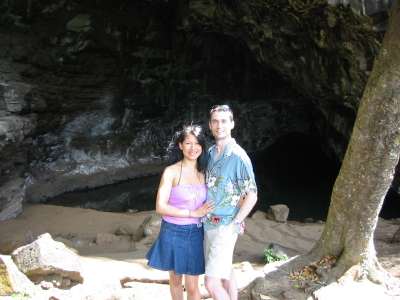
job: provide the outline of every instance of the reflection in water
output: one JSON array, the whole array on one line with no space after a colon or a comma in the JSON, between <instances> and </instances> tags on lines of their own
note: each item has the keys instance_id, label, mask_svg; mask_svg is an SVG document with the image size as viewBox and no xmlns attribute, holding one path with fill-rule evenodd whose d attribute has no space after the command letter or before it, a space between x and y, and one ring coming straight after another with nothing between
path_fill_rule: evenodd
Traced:
<instances>
[{"instance_id":1,"label":"reflection in water","mask_svg":"<svg viewBox=\"0 0 400 300\"><path fill-rule=\"evenodd\" d=\"M100 188L84 191L67 193L51 199L46 204L85 208L108 212L125 212L129 210L136 211L146 211L155 209L157 191L161 175L154 176L143 178L139 178Z\"/></svg>"}]
</instances>

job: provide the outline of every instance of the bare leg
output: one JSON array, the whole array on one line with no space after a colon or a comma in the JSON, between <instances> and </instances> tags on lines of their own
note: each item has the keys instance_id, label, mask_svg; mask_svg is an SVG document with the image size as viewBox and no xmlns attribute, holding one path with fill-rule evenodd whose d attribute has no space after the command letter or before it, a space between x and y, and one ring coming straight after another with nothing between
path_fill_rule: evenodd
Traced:
<instances>
[{"instance_id":1,"label":"bare leg","mask_svg":"<svg viewBox=\"0 0 400 300\"><path fill-rule=\"evenodd\" d=\"M186 275L185 276L185 287L187 294L187 300L200 300L201 298L200 292L198 284L198 276Z\"/></svg>"},{"instance_id":2,"label":"bare leg","mask_svg":"<svg viewBox=\"0 0 400 300\"><path fill-rule=\"evenodd\" d=\"M183 294L182 279L182 275L176 275L175 276L174 271L169 271L169 275L170 279L169 282L170 286L170 290L171 296L173 300L183 300Z\"/></svg>"},{"instance_id":3,"label":"bare leg","mask_svg":"<svg viewBox=\"0 0 400 300\"><path fill-rule=\"evenodd\" d=\"M238 290L236 278L234 272L232 268L231 271L229 280L222 280L223 287L227 290L231 300L237 300L238 298Z\"/></svg>"},{"instance_id":4,"label":"bare leg","mask_svg":"<svg viewBox=\"0 0 400 300\"><path fill-rule=\"evenodd\" d=\"M222 280L219 278L214 278L206 276L205 277L205 284L206 288L214 300L231 300L229 295L227 291L222 284Z\"/></svg>"}]
</instances>

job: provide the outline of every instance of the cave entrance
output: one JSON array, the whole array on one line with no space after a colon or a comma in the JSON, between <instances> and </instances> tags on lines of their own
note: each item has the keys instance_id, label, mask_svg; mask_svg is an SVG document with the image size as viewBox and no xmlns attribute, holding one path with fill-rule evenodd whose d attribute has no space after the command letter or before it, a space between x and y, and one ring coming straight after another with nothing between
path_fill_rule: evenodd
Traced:
<instances>
[{"instance_id":1,"label":"cave entrance","mask_svg":"<svg viewBox=\"0 0 400 300\"><path fill-rule=\"evenodd\" d=\"M305 217L325 221L329 206L331 191L341 165L328 159L313 139L305 134L297 133L291 133L282 137L275 143L263 151L248 154L252 161L259 191L257 195L259 199L253 211L259 210L267 212L270 206L276 204L285 204L290 208L289 220L304 221ZM154 210L158 186L161 175L144 178L139 178L117 184L84 191L67 193L54 198L46 203L50 204L95 209L100 211L119 212Z\"/></svg>"},{"instance_id":2,"label":"cave entrance","mask_svg":"<svg viewBox=\"0 0 400 300\"><path fill-rule=\"evenodd\" d=\"M332 189L340 168L340 163L329 159L324 153L312 137L300 133L289 133L282 137L264 151L249 153L253 165L258 187L258 201L253 211L259 210L267 212L270 206L276 204L286 204L290 210L288 220L303 221L307 218L311 218L315 221L319 220L326 221ZM144 178L138 178L112 185L89 190L67 193L51 199L46 204L86 208L111 212L143 211L154 210L157 192L161 174ZM389 190L382 209L380 216L386 219L398 217L398 209L399 197L397 193Z\"/></svg>"},{"instance_id":3,"label":"cave entrance","mask_svg":"<svg viewBox=\"0 0 400 300\"><path fill-rule=\"evenodd\" d=\"M280 204L286 204L290 209L288 220L304 221L307 218L311 218L315 221L320 220L325 221L327 216L332 189L340 168L340 164L329 159L324 153L313 138L301 133L289 133L282 137L264 151L250 154L253 165L259 191L258 194L258 199L255 209L267 212L271 205Z\"/></svg>"}]
</instances>

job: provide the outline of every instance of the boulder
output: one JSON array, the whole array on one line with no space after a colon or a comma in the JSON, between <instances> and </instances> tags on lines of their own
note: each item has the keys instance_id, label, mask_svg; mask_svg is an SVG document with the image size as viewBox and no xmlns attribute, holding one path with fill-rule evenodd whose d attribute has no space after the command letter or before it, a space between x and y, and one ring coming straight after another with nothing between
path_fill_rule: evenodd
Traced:
<instances>
[{"instance_id":1,"label":"boulder","mask_svg":"<svg viewBox=\"0 0 400 300\"><path fill-rule=\"evenodd\" d=\"M267 213L259 210L258 210L250 217L254 220L261 220L268 219L268 217Z\"/></svg>"},{"instance_id":2,"label":"boulder","mask_svg":"<svg viewBox=\"0 0 400 300\"><path fill-rule=\"evenodd\" d=\"M399 241L400 243L400 227L395 233L393 236L391 241L394 242L398 243Z\"/></svg>"},{"instance_id":3,"label":"boulder","mask_svg":"<svg viewBox=\"0 0 400 300\"><path fill-rule=\"evenodd\" d=\"M0 222L9 219L14 218L22 212L22 203L24 199L25 195L25 180L19 177L8 181L0 187Z\"/></svg>"},{"instance_id":4,"label":"boulder","mask_svg":"<svg viewBox=\"0 0 400 300\"><path fill-rule=\"evenodd\" d=\"M145 219L138 229L137 229L132 238L136 241L140 241L143 238L149 236L158 236L160 230L162 219L162 217L158 215L154 215L152 214L145 218Z\"/></svg>"},{"instance_id":5,"label":"boulder","mask_svg":"<svg viewBox=\"0 0 400 300\"><path fill-rule=\"evenodd\" d=\"M28 277L19 270L12 260L10 256L0 255L0 296L10 295L14 293L26 293L26 291L34 291L34 284L30 281ZM28 295L32 296L31 294Z\"/></svg>"},{"instance_id":6,"label":"boulder","mask_svg":"<svg viewBox=\"0 0 400 300\"><path fill-rule=\"evenodd\" d=\"M32 243L17 249L13 252L11 256L18 269L28 276L48 274L58 274L66 278L82 283L83 281L82 272L78 257L75 253L66 247L63 243L54 241L49 233L46 233L39 236L37 240Z\"/></svg>"},{"instance_id":7,"label":"boulder","mask_svg":"<svg viewBox=\"0 0 400 300\"><path fill-rule=\"evenodd\" d=\"M120 225L118 229L115 231L115 235L119 236L122 235L133 235L134 233L134 229L128 224L123 224L125 225Z\"/></svg>"},{"instance_id":8,"label":"boulder","mask_svg":"<svg viewBox=\"0 0 400 300\"><path fill-rule=\"evenodd\" d=\"M294 256L292 252L285 249L280 245L276 243L271 243L267 249L271 249L270 252L270 254L278 258L283 258L286 256L288 259Z\"/></svg>"},{"instance_id":9,"label":"boulder","mask_svg":"<svg viewBox=\"0 0 400 300\"><path fill-rule=\"evenodd\" d=\"M285 223L287 220L289 213L289 209L286 205L280 204L271 206L267 214L267 218L273 221L281 222Z\"/></svg>"}]
</instances>

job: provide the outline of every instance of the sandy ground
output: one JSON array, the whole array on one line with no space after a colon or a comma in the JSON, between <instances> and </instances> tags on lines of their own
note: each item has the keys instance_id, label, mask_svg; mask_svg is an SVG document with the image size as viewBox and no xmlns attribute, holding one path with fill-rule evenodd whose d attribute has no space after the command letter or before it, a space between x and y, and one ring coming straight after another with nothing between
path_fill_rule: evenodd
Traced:
<instances>
[{"instance_id":1,"label":"sandy ground","mask_svg":"<svg viewBox=\"0 0 400 300\"><path fill-rule=\"evenodd\" d=\"M100 245L94 243L95 237L99 234L107 233L112 234L122 225L127 225L136 230L150 214L157 214L153 211L130 213L109 213L86 209L39 204L25 204L22 212L17 218L0 222L0 240L16 235L23 234L30 231L34 238L44 233L50 233L53 238L62 237L73 237L81 243L80 256L102 259L106 261L111 260L146 264L145 256L152 243L132 244L128 238ZM234 262L242 262L247 261L251 263L253 267L259 269L263 267L263 250L273 243L278 244L291 254L303 254L310 250L319 238L324 228L324 223L303 223L295 222L279 223L267 220L264 212L258 211L252 217L246 219L246 227L247 231L244 236L239 237L235 250ZM390 243L390 239L399 227L400 220L386 220L380 219L375 234L375 246L378 258L385 269L395 277L400 278L400 243Z\"/></svg>"}]
</instances>

